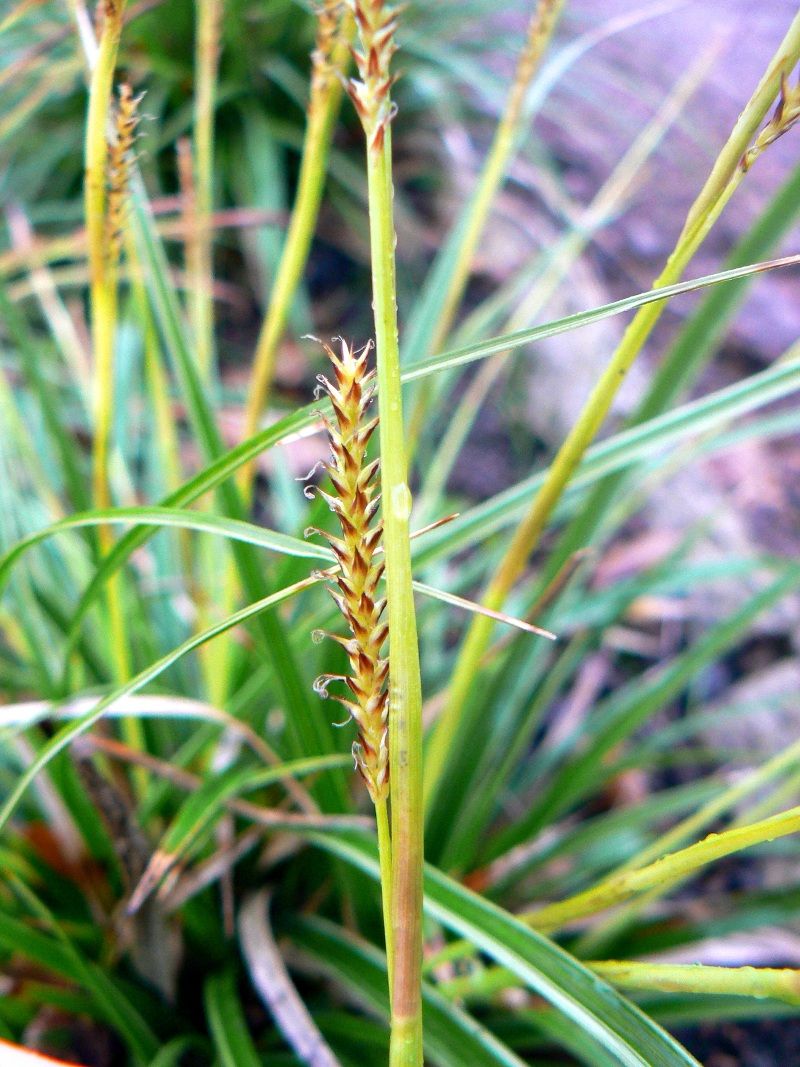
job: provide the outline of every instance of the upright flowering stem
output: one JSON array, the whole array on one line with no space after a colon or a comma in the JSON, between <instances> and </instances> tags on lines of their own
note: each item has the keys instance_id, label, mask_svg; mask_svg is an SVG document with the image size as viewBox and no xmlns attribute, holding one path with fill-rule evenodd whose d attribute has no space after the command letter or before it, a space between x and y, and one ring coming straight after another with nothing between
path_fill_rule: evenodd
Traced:
<instances>
[{"instance_id":1,"label":"upright flowering stem","mask_svg":"<svg viewBox=\"0 0 800 1067\"><path fill-rule=\"evenodd\" d=\"M122 92L116 116L116 127L111 150L109 144L113 81L123 24L125 0L101 0L98 6L99 24L99 41L91 76L85 144L85 178L84 199L90 278L90 316L94 371L92 485L94 505L99 508L111 507L109 458L114 406L114 347L117 322L117 280L120 239L127 185L127 154L130 149L136 122L135 109L137 101L127 89ZM127 680L131 673L119 575L108 581L106 595L112 668L117 681ZM143 748L144 739L140 724L136 719L122 720L125 739L132 747ZM101 552L109 551L114 541L110 527L102 525L97 533ZM144 786L144 774L136 774L139 785Z\"/></svg>"},{"instance_id":2,"label":"upright flowering stem","mask_svg":"<svg viewBox=\"0 0 800 1067\"><path fill-rule=\"evenodd\" d=\"M272 384L278 347L285 330L294 297L307 261L322 195L332 134L342 95L342 78L348 64L352 19L343 16L341 0L323 0L317 11L317 33L312 59L311 88L296 197L256 349L245 414L244 436L249 437L257 432ZM255 463L242 466L238 481L245 495L249 495L255 471Z\"/></svg>"},{"instance_id":3,"label":"upright flowering stem","mask_svg":"<svg viewBox=\"0 0 800 1067\"><path fill-rule=\"evenodd\" d=\"M401 395L395 283L395 243L390 125L392 114L390 61L394 52L395 11L382 0L354 0L354 10L359 38L356 60L360 79L351 81L349 90L366 134L371 260L380 416L380 444L389 636L392 880L393 957L391 1067L417 1067L422 1064L421 972L423 831L422 827L421 688L409 541L411 498L407 477Z\"/></svg>"},{"instance_id":4,"label":"upright flowering stem","mask_svg":"<svg viewBox=\"0 0 800 1067\"><path fill-rule=\"evenodd\" d=\"M197 4L197 23L195 53L196 82L194 128L196 211L197 232L189 245L192 260L191 271L193 284L192 313L197 362L204 379L208 380L212 371L214 354L214 336L212 291L213 269L212 248L213 172L214 120L215 98L220 45L220 29L222 17L222 0L200 0Z\"/></svg>"},{"instance_id":5,"label":"upright flowering stem","mask_svg":"<svg viewBox=\"0 0 800 1067\"><path fill-rule=\"evenodd\" d=\"M95 381L94 416L93 491L96 507L107 507L111 504L108 481L108 455L113 406L113 361L117 306L116 262L111 252L108 227L108 198L107 189L109 156L108 133L114 74L122 29L125 0L101 0L99 10L101 23L98 54L91 78L85 145L86 170L84 200L88 241L91 297L91 326Z\"/></svg>"}]
</instances>

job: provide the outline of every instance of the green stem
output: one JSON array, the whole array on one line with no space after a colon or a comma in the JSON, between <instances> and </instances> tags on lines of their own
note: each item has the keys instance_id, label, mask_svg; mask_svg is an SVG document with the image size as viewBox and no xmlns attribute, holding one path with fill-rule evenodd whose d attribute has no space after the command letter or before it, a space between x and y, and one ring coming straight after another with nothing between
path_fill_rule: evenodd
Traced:
<instances>
[{"instance_id":1,"label":"green stem","mask_svg":"<svg viewBox=\"0 0 800 1067\"><path fill-rule=\"evenodd\" d=\"M93 402L94 424L93 449L93 495L97 507L108 507L111 501L108 480L109 439L113 415L113 373L114 339L117 315L117 290L116 267L110 254L107 230L107 191L108 133L113 81L123 22L124 0L105 0L103 26L96 61L91 75L85 144L85 173L84 202L90 276L91 324L95 387Z\"/></svg>"},{"instance_id":2,"label":"green stem","mask_svg":"<svg viewBox=\"0 0 800 1067\"><path fill-rule=\"evenodd\" d=\"M194 168L196 231L190 245L193 261L190 268L193 283L192 312L197 361L203 379L207 381L211 373L214 353L212 285L213 273L211 216L213 207L213 160L215 96L219 53L219 33L222 14L222 0L198 0L195 62L196 82L194 125Z\"/></svg>"},{"instance_id":3,"label":"green stem","mask_svg":"<svg viewBox=\"0 0 800 1067\"><path fill-rule=\"evenodd\" d=\"M538 0L529 24L526 41L518 62L516 71L503 114L498 125L475 191L460 243L458 260L445 293L437 323L430 342L429 350L434 353L441 347L452 325L458 305L465 291L475 253L489 217L493 203L505 177L509 164L517 145L524 118L524 103L531 84L538 70L563 8L565 0Z\"/></svg>"},{"instance_id":4,"label":"green stem","mask_svg":"<svg viewBox=\"0 0 800 1067\"><path fill-rule=\"evenodd\" d=\"M90 279L91 332L94 367L92 486L95 507L106 508L112 505L109 472L110 441L114 409L114 347L117 319L117 269L109 244L107 224L107 178L109 121L114 75L122 30L125 0L105 0L102 32L90 82L85 148L85 178L84 199ZM109 581L106 594L111 659L115 680L121 682L128 678L131 670L119 576ZM139 721L123 720L124 739L133 747L143 748L144 736ZM114 542L111 528L104 526L97 531L101 553L109 552Z\"/></svg>"},{"instance_id":5,"label":"green stem","mask_svg":"<svg viewBox=\"0 0 800 1067\"><path fill-rule=\"evenodd\" d=\"M192 230L187 236L186 250L191 284L190 308L196 361L201 379L207 386L211 383L215 366L213 283L214 274L212 217L214 202L214 121L220 47L220 33L224 0L197 0L196 11L193 152L189 178ZM224 546L203 539L199 545L197 556L195 599L198 607L197 624L199 629L211 620L211 605L224 604L224 611L232 611L234 595L224 601L226 581L233 568ZM227 679L231 650L230 642L219 642L203 650L200 658L210 701L220 707L227 697Z\"/></svg>"},{"instance_id":6,"label":"green stem","mask_svg":"<svg viewBox=\"0 0 800 1067\"><path fill-rule=\"evenodd\" d=\"M800 971L788 968L727 967L696 964L680 964L676 965L633 961L587 961L586 966L609 983L622 989L643 990L706 995L729 995L773 999L796 1005L800 1003ZM507 990L520 987L519 978L507 968L493 967L441 983L438 988L449 1000L488 1001Z\"/></svg>"},{"instance_id":7,"label":"green stem","mask_svg":"<svg viewBox=\"0 0 800 1067\"><path fill-rule=\"evenodd\" d=\"M666 306L666 300L642 306L627 328L620 343L555 458L485 592L483 603L493 610L500 610L511 588L524 571L529 557L537 546L549 518L577 466L601 426L620 387ZM781 79L795 64L800 53L800 14L796 16L768 69L745 108L690 211L676 245L654 287L677 282L745 175L739 162L780 89ZM488 646L493 628L490 620L478 616L471 625L454 669L447 705L432 738L426 760L426 811L433 811L449 753L460 730L480 661Z\"/></svg>"},{"instance_id":8,"label":"green stem","mask_svg":"<svg viewBox=\"0 0 800 1067\"><path fill-rule=\"evenodd\" d=\"M380 416L380 444L386 578L390 643L390 733L392 841L392 929L393 961L391 1066L422 1064L421 971L422 937L422 873L423 861L421 684L411 566L409 528L411 496L407 483L401 391L395 286L395 235L392 210L391 131L387 124L379 144L370 139L367 155L370 235Z\"/></svg>"},{"instance_id":9,"label":"green stem","mask_svg":"<svg viewBox=\"0 0 800 1067\"><path fill-rule=\"evenodd\" d=\"M788 968L776 969L771 968L707 966L696 964L673 965L632 961L598 961L587 964L593 971L614 985L624 989L647 990L708 995L714 994L770 998L796 1005L800 1004L800 971Z\"/></svg>"},{"instance_id":10,"label":"green stem","mask_svg":"<svg viewBox=\"0 0 800 1067\"><path fill-rule=\"evenodd\" d=\"M525 914L521 918L537 930L550 931L623 902L633 896L686 877L713 861L761 843L768 842L800 831L800 807L795 807L780 814L764 820L717 834L711 834L696 844L665 856L645 867L615 875L572 897Z\"/></svg>"}]
</instances>

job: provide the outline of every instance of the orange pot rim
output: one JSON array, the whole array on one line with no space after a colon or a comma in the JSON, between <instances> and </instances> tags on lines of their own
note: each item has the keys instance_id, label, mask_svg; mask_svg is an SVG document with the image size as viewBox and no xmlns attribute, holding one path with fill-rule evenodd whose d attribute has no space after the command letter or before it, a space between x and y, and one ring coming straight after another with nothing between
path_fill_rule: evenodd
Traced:
<instances>
[{"instance_id":1,"label":"orange pot rim","mask_svg":"<svg viewBox=\"0 0 800 1067\"><path fill-rule=\"evenodd\" d=\"M16 1045L0 1040L0 1064L4 1067L76 1067L76 1064L68 1064L63 1061L54 1059L41 1053L31 1051Z\"/></svg>"}]
</instances>

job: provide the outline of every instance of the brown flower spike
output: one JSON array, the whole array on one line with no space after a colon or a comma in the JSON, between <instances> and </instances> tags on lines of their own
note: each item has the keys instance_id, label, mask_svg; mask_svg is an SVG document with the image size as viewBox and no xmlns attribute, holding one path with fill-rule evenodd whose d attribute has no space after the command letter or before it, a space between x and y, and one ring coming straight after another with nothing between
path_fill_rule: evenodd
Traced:
<instances>
[{"instance_id":1,"label":"brown flower spike","mask_svg":"<svg viewBox=\"0 0 800 1067\"><path fill-rule=\"evenodd\" d=\"M335 56L342 18L342 4L337 0L325 0L322 4L316 8L317 29L314 49L311 56L312 64L311 78L314 88L311 95L324 91L337 75Z\"/></svg>"},{"instance_id":2,"label":"brown flower spike","mask_svg":"<svg viewBox=\"0 0 800 1067\"><path fill-rule=\"evenodd\" d=\"M381 151L386 129L394 114L394 106L391 101L391 89L396 77L390 74L390 62L396 50L394 39L397 23L397 9L382 0L353 0L353 10L359 34L360 48L354 49L353 54L360 79L349 79L348 92L361 120L371 150Z\"/></svg>"},{"instance_id":3,"label":"brown flower spike","mask_svg":"<svg viewBox=\"0 0 800 1067\"><path fill-rule=\"evenodd\" d=\"M106 240L109 260L115 265L119 260L123 233L128 192L130 162L139 120L138 107L144 94L135 95L128 83L119 86L118 102L114 113L115 137L110 145L107 166L107 191Z\"/></svg>"},{"instance_id":4,"label":"brown flower spike","mask_svg":"<svg viewBox=\"0 0 800 1067\"><path fill-rule=\"evenodd\" d=\"M317 378L331 401L336 423L324 418L331 449L331 462L325 465L335 492L331 494L317 489L340 521L341 537L312 528L329 542L340 567L328 589L350 628L350 638L317 631L339 642L348 654L350 669L349 675L323 675L315 681L315 691L327 697L330 681L343 681L349 689L348 696L330 695L345 706L358 727L359 738L353 745L354 761L375 803L387 797L389 776L387 660L380 653L388 634L388 625L380 620L387 602L376 593L385 566L381 556L376 563L376 553L382 537L382 521L373 522L380 503L376 482L379 460L366 461L367 445L378 424L377 417L367 420L367 411L375 391L375 372L366 370L371 343L356 353L343 339L338 357L328 345L323 345L333 365L335 385L322 375Z\"/></svg>"}]
</instances>

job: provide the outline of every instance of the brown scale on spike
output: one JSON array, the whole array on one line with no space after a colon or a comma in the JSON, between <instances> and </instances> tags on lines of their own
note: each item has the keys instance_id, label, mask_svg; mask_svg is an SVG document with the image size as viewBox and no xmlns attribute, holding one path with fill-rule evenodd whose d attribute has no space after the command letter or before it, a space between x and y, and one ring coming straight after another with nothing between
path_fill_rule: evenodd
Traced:
<instances>
[{"instance_id":1,"label":"brown scale on spike","mask_svg":"<svg viewBox=\"0 0 800 1067\"><path fill-rule=\"evenodd\" d=\"M343 5L340 0L324 0L316 7L317 25L315 45L312 55L312 78L316 92L324 91L337 75L336 63L334 54L342 21Z\"/></svg>"},{"instance_id":2,"label":"brown scale on spike","mask_svg":"<svg viewBox=\"0 0 800 1067\"><path fill-rule=\"evenodd\" d=\"M390 97L390 91L395 79L390 73L390 62L396 50L394 39L397 9L382 0L351 0L358 30L360 47L352 49L359 77L348 82L348 92L355 106L365 131L370 150L381 151L387 127L394 115L394 109Z\"/></svg>"},{"instance_id":3,"label":"brown scale on spike","mask_svg":"<svg viewBox=\"0 0 800 1067\"><path fill-rule=\"evenodd\" d=\"M352 747L355 763L375 803L387 797L389 777L388 727L388 660L380 656L389 628L381 619L386 601L375 595L384 567L382 556L375 560L382 533L382 521L373 522L379 503L376 480L380 462L366 460L367 446L379 420L366 418L375 387L375 371L367 371L367 358L371 344L356 352L342 339L340 356L324 344L333 367L335 382L319 375L320 384L331 400L335 421L324 418L331 449L331 462L325 465L336 495L317 490L340 521L341 536L314 529L329 542L341 569L328 590L346 620L351 636L347 638L327 633L345 649L349 660L350 675L324 675L315 681L315 690L326 697L331 681L344 681L349 691L347 696L329 694L346 708L357 725L359 737Z\"/></svg>"},{"instance_id":4,"label":"brown scale on spike","mask_svg":"<svg viewBox=\"0 0 800 1067\"><path fill-rule=\"evenodd\" d=\"M740 162L740 169L746 173L763 151L787 132L800 120L800 82L790 84L788 73L784 72L781 77L781 89L777 104L771 118L758 135L753 144L744 154Z\"/></svg>"},{"instance_id":5,"label":"brown scale on spike","mask_svg":"<svg viewBox=\"0 0 800 1067\"><path fill-rule=\"evenodd\" d=\"M139 120L138 107L142 99L142 94L135 96L129 84L121 84L118 91L118 101L114 112L115 136L109 147L107 170L107 181L108 197L106 219L106 244L109 261L115 265L119 260L124 226L128 193L130 163Z\"/></svg>"}]
</instances>

